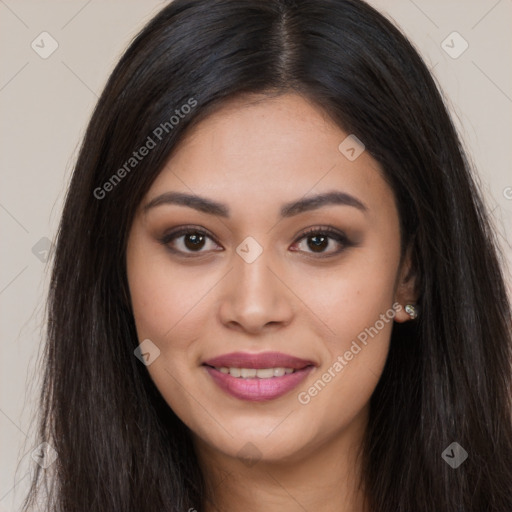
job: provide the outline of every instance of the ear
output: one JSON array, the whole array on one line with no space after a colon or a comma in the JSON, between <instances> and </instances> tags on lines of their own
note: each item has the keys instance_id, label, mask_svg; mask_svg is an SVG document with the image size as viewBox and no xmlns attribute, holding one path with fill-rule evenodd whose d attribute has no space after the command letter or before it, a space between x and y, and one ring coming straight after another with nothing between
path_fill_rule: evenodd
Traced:
<instances>
[{"instance_id":1,"label":"ear","mask_svg":"<svg viewBox=\"0 0 512 512\"><path fill-rule=\"evenodd\" d=\"M416 305L418 299L416 275L413 270L412 261L412 243L407 249L398 273L396 285L395 298L395 302L399 303L402 307L396 311L394 320L399 323L401 323L412 320L411 316L405 310L405 305Z\"/></svg>"}]
</instances>

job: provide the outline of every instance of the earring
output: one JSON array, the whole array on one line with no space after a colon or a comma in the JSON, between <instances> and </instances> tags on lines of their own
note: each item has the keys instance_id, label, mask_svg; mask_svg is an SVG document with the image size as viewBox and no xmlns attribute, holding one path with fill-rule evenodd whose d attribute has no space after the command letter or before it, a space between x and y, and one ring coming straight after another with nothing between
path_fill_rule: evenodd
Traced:
<instances>
[{"instance_id":1,"label":"earring","mask_svg":"<svg viewBox=\"0 0 512 512\"><path fill-rule=\"evenodd\" d=\"M415 319L417 318L418 314L418 312L415 306L411 304L408 304L405 306L405 310L408 315L409 313L410 318L414 320Z\"/></svg>"}]
</instances>

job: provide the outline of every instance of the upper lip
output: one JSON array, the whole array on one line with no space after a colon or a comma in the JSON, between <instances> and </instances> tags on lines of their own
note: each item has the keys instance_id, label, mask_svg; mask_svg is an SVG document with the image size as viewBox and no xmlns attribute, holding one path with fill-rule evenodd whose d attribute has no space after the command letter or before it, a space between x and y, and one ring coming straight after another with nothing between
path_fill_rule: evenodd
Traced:
<instances>
[{"instance_id":1,"label":"upper lip","mask_svg":"<svg viewBox=\"0 0 512 512\"><path fill-rule=\"evenodd\" d=\"M290 368L298 370L315 364L314 362L286 354L277 352L265 352L254 354L243 352L234 352L215 357L204 362L203 364L214 367L248 368L253 369L274 368L279 367Z\"/></svg>"}]
</instances>

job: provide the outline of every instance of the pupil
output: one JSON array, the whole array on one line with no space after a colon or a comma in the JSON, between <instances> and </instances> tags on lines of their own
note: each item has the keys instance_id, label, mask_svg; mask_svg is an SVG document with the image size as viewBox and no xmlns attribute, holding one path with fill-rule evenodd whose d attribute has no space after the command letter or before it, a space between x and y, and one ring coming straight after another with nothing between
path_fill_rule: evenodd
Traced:
<instances>
[{"instance_id":1,"label":"pupil","mask_svg":"<svg viewBox=\"0 0 512 512\"><path fill-rule=\"evenodd\" d=\"M325 242L328 238L324 236L314 236L309 238L311 239L309 240L317 240L315 243L314 241L312 247L310 244L310 246L314 251L319 252L318 249L325 249Z\"/></svg>"},{"instance_id":2,"label":"pupil","mask_svg":"<svg viewBox=\"0 0 512 512\"><path fill-rule=\"evenodd\" d=\"M185 245L190 249L195 249L202 248L202 245L204 245L204 239L203 235L196 233L192 234L190 234L185 237Z\"/></svg>"}]
</instances>

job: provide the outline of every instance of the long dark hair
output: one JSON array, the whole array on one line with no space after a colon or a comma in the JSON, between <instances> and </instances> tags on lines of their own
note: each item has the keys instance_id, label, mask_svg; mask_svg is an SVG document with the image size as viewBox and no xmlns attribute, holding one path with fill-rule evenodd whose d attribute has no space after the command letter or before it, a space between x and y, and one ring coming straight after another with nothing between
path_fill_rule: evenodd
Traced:
<instances>
[{"instance_id":1,"label":"long dark hair","mask_svg":"<svg viewBox=\"0 0 512 512\"><path fill-rule=\"evenodd\" d=\"M457 135L440 94L425 64L399 30L374 9L359 0L174 0L153 18L133 41L111 75L92 116L74 170L59 229L50 289L39 436L57 450L58 458L46 471L37 467L26 503L27 510L42 482L47 483L47 508L53 511L201 511L206 486L187 429L162 398L134 351L138 344L126 278L125 251L128 232L140 201L185 133L229 99L248 93L278 94L295 91L318 105L345 131L356 135L381 165L399 208L403 250L410 247L421 313L417 321L394 326L387 363L371 400L370 420L363 447L363 482L371 512L512 512L512 372L511 309L504 284L495 237ZM441 455L455 441L468 452L468 458L454 470ZM155 144L144 158L131 161L132 153L150 141Z\"/></svg>"}]
</instances>

